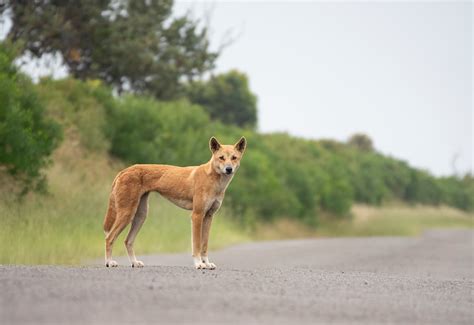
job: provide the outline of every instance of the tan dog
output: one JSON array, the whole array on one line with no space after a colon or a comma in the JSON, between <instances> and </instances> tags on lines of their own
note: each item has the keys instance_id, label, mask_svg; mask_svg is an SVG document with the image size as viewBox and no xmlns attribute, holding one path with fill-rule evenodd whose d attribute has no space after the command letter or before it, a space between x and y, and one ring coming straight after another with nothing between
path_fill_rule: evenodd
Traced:
<instances>
[{"instance_id":1,"label":"tan dog","mask_svg":"<svg viewBox=\"0 0 474 325\"><path fill-rule=\"evenodd\" d=\"M210 161L199 166L181 167L168 165L148 164L134 165L119 172L113 183L107 212L104 220L105 244L105 263L107 267L117 267L117 262L111 259L113 243L126 226L131 222L131 227L125 241L128 254L132 267L144 267L143 262L137 260L134 253L133 246L134 241L147 215L149 192L156 191L179 207L192 211L192 252L195 268L200 269L204 268L215 269L215 264L210 262L207 253L210 228L213 216L221 205L228 185L239 167L241 159L246 147L246 140L243 136L235 145L222 145L213 136L209 143L212 154Z\"/></svg>"}]
</instances>

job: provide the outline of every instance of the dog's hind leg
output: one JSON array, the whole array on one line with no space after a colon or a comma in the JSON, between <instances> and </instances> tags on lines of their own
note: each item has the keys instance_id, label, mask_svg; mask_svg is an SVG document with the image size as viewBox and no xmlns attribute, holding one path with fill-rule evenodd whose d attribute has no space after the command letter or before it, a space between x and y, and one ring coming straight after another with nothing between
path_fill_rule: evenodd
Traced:
<instances>
[{"instance_id":1,"label":"dog's hind leg","mask_svg":"<svg viewBox=\"0 0 474 325\"><path fill-rule=\"evenodd\" d=\"M133 247L135 239L143 224L147 216L148 206L148 197L149 193L145 193L141 198L138 206L137 211L132 221L131 227L125 241L125 244L131 265L133 267L143 267L144 265L142 261L138 261L136 258Z\"/></svg>"},{"instance_id":2,"label":"dog's hind leg","mask_svg":"<svg viewBox=\"0 0 474 325\"><path fill-rule=\"evenodd\" d=\"M118 236L128 224L128 222L118 221L116 221L107 234L105 240L105 265L108 267L115 267L119 264L114 260L112 260L112 251L113 245L115 241Z\"/></svg>"},{"instance_id":3,"label":"dog's hind leg","mask_svg":"<svg viewBox=\"0 0 474 325\"><path fill-rule=\"evenodd\" d=\"M112 226L106 235L105 242L105 263L107 267L113 267L117 266L117 262L111 259L112 257L112 248L114 243L116 239L124 229L128 225L135 215L140 200L137 192L136 199L129 199L120 201L120 198L116 196L116 200L119 204L117 205L116 218ZM127 205L121 207L119 202L125 202ZM134 197L134 194L129 196Z\"/></svg>"}]
</instances>

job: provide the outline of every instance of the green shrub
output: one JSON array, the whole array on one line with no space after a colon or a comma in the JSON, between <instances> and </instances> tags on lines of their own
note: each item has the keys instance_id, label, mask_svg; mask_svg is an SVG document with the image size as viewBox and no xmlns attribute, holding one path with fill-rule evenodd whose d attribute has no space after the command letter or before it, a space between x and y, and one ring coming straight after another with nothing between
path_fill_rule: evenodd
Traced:
<instances>
[{"instance_id":1,"label":"green shrub","mask_svg":"<svg viewBox=\"0 0 474 325\"><path fill-rule=\"evenodd\" d=\"M108 112L108 123L107 134L111 142L111 153L116 156L122 158L131 163L154 163L184 165L193 165L202 163L209 159L210 153L208 147L208 140L212 135L209 129L210 125L209 117L199 106L191 105L186 101L166 102L159 102L153 99L128 96L122 99L117 100L115 107Z\"/></svg>"},{"instance_id":2,"label":"green shrub","mask_svg":"<svg viewBox=\"0 0 474 325\"><path fill-rule=\"evenodd\" d=\"M453 176L440 178L438 181L438 185L442 193L442 200L445 204L469 211L474 211L474 178L469 173L462 178L458 178Z\"/></svg>"},{"instance_id":3,"label":"green shrub","mask_svg":"<svg viewBox=\"0 0 474 325\"><path fill-rule=\"evenodd\" d=\"M226 205L233 216L244 224L253 224L257 220L271 220L279 217L292 218L311 224L318 224L318 216L322 210L341 217L347 215L354 201L377 205L394 199L427 204L446 204L467 210L474 209L474 182L472 177L437 179L428 173L411 167L406 163L371 150L362 150L357 146L332 140L307 140L280 133L262 135L251 130L211 120L204 109L185 100L165 102L139 96L113 97L111 91L96 82L82 82L69 79L60 81L45 80L38 86L41 96L47 104L48 112L66 126L78 131L82 143L90 150L108 149L111 154L129 163L152 163L182 165L197 165L207 162L211 155L208 146L208 139L215 135L222 143L233 144L244 134L248 141L248 147L242 162L242 167L227 191Z\"/></svg>"},{"instance_id":4,"label":"green shrub","mask_svg":"<svg viewBox=\"0 0 474 325\"><path fill-rule=\"evenodd\" d=\"M234 211L241 216L246 215L250 211L256 213L259 218L269 220L277 216L291 216L297 204L294 194L286 190L285 185L269 157L257 150L248 150L245 155L242 162L242 167L237 176L233 181L228 191L227 195L230 199L231 205Z\"/></svg>"},{"instance_id":5,"label":"green shrub","mask_svg":"<svg viewBox=\"0 0 474 325\"><path fill-rule=\"evenodd\" d=\"M0 160L0 164L23 185L23 192L33 189L44 189L45 179L40 170L48 164L50 155L61 139L61 130L58 124L45 117L43 104L39 100L30 80L19 72L12 62L14 56L13 51L4 43L0 43Z\"/></svg>"}]
</instances>

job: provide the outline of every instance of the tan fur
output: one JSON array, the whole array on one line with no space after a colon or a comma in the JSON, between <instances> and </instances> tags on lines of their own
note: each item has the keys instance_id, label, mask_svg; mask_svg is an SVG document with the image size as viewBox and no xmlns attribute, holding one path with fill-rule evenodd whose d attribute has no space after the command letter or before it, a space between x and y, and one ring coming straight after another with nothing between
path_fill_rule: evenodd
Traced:
<instances>
[{"instance_id":1,"label":"tan fur","mask_svg":"<svg viewBox=\"0 0 474 325\"><path fill-rule=\"evenodd\" d=\"M221 145L213 136L209 143L212 154L211 159L206 163L199 166L181 167L168 165L148 164L133 165L119 172L114 180L109 200L109 205L104 221L106 266L117 266L116 262L111 259L113 244L117 237L128 224L132 223L130 230L125 243L132 267L140 267L144 264L136 259L133 249L133 243L147 215L149 192L156 191L179 207L192 211L192 252L196 268L215 268L215 265L208 260L207 253L209 234L213 216L222 204L226 189L233 177L240 164L241 159L246 147L246 141L243 136L235 145ZM226 168L232 168L232 174L226 174Z\"/></svg>"}]
</instances>

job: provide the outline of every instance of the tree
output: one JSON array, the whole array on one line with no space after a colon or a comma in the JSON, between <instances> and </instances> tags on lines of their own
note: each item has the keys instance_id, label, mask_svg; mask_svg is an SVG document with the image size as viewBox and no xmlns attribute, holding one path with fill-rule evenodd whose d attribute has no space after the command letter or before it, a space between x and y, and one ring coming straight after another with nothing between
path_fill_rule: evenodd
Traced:
<instances>
[{"instance_id":1,"label":"tree","mask_svg":"<svg viewBox=\"0 0 474 325\"><path fill-rule=\"evenodd\" d=\"M239 71L233 70L229 72L212 77L209 81L205 82L199 81L191 83L188 87L187 94L191 101L197 104L204 106L210 114L211 118L216 119L228 124L234 124L238 126L255 128L257 121L257 98L249 89L247 76Z\"/></svg>"},{"instance_id":2,"label":"tree","mask_svg":"<svg viewBox=\"0 0 474 325\"><path fill-rule=\"evenodd\" d=\"M12 50L3 43L0 43L0 160L0 169L5 170L24 185L24 192L32 189L39 189L43 188L45 178L41 174L41 169L49 162L48 158L61 139L61 131L59 125L44 117L44 106L39 102L30 80L18 72L16 67L12 63L14 55Z\"/></svg>"},{"instance_id":3,"label":"tree","mask_svg":"<svg viewBox=\"0 0 474 325\"><path fill-rule=\"evenodd\" d=\"M95 1L81 0L60 0L16 1L10 0L0 7L0 12L10 9L13 26L8 35L9 40L23 44L21 54L29 53L38 58L47 53L61 53L65 63L74 77L83 80L89 78L101 79L119 91L128 90L139 93L145 92L161 99L177 98L181 93L183 79L192 80L213 68L218 53L209 50L208 32L206 28L199 28L199 21L193 21L187 16L171 18L173 0L99 0Z\"/></svg>"},{"instance_id":4,"label":"tree","mask_svg":"<svg viewBox=\"0 0 474 325\"><path fill-rule=\"evenodd\" d=\"M356 133L351 136L348 140L348 144L353 147L361 151L370 152L374 150L373 143L370 137L365 134L360 133Z\"/></svg>"}]
</instances>

